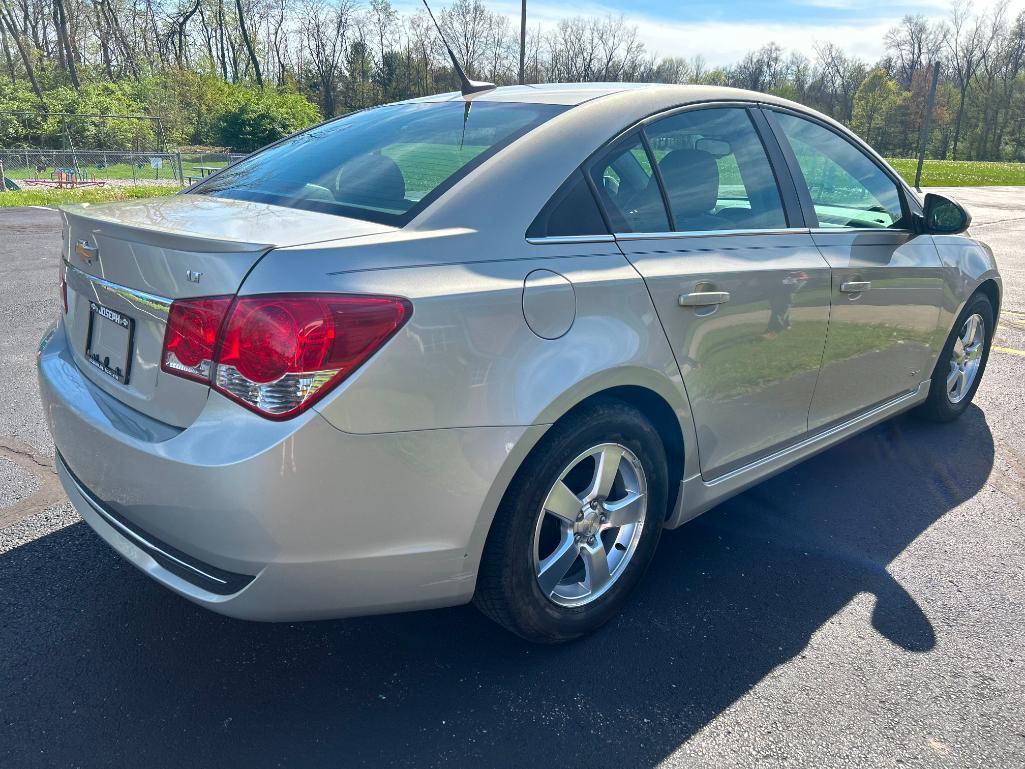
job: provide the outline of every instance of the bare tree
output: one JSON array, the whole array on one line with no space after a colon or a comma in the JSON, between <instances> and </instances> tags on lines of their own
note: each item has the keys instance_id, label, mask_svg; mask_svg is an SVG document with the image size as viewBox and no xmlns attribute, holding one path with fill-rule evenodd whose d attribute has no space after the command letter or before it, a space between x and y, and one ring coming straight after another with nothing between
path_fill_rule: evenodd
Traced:
<instances>
[{"instance_id":1,"label":"bare tree","mask_svg":"<svg viewBox=\"0 0 1025 769\"><path fill-rule=\"evenodd\" d=\"M916 72L936 60L943 47L946 34L945 26L940 22L932 23L923 15L905 15L900 24L890 29L885 36L885 44L894 57L894 76L905 89L910 89Z\"/></svg>"},{"instance_id":2,"label":"bare tree","mask_svg":"<svg viewBox=\"0 0 1025 769\"><path fill-rule=\"evenodd\" d=\"M13 10L6 4L8 0L1 0L0 5L0 24L6 27L17 48L33 90L38 98L43 99L43 93L36 75L31 53L27 43L20 31Z\"/></svg>"},{"instance_id":3,"label":"bare tree","mask_svg":"<svg viewBox=\"0 0 1025 769\"><path fill-rule=\"evenodd\" d=\"M946 44L949 55L948 66L958 88L958 104L953 132L952 160L957 160L958 150L967 94L984 52L983 45L985 37L980 19L972 19L971 3L960 0L952 7L951 32L946 39Z\"/></svg>"},{"instance_id":4,"label":"bare tree","mask_svg":"<svg viewBox=\"0 0 1025 769\"><path fill-rule=\"evenodd\" d=\"M859 59L847 55L840 47L833 43L818 43L815 48L818 76L817 81L812 87L823 108L834 117L848 123L852 120L853 114L854 97L858 88L867 75L868 69L864 62Z\"/></svg>"},{"instance_id":5,"label":"bare tree","mask_svg":"<svg viewBox=\"0 0 1025 769\"><path fill-rule=\"evenodd\" d=\"M254 71L254 76L258 86L263 87L263 78L257 55L250 35L243 6L243 0L235 0L239 24L239 30L247 52L249 59Z\"/></svg>"},{"instance_id":6,"label":"bare tree","mask_svg":"<svg viewBox=\"0 0 1025 769\"><path fill-rule=\"evenodd\" d=\"M350 42L350 34L353 24L353 6L346 1L334 6L329 6L322 0L309 0L304 5L301 16L300 31L309 52L309 65L317 80L322 110L327 117L337 114L337 95L345 55Z\"/></svg>"}]
</instances>

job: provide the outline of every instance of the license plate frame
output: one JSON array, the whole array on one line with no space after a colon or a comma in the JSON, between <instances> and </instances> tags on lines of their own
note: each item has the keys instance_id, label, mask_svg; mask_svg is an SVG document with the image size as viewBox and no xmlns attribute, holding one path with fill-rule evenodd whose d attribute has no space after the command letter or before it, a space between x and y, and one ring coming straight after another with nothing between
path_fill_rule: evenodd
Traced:
<instances>
[{"instance_id":1,"label":"license plate frame","mask_svg":"<svg viewBox=\"0 0 1025 769\"><path fill-rule=\"evenodd\" d=\"M135 322L133 318L90 300L89 305L89 320L86 341L85 357L87 361L97 369L121 384L128 385L134 348L134 332ZM121 358L112 360L118 349L122 350ZM103 338L97 339L97 333Z\"/></svg>"}]
</instances>

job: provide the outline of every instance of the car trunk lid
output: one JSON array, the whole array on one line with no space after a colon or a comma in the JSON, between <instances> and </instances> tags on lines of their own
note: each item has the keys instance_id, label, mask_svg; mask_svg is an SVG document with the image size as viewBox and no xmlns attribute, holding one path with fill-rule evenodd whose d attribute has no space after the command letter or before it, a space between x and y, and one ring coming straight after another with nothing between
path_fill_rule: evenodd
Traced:
<instances>
[{"instance_id":1,"label":"car trunk lid","mask_svg":"<svg viewBox=\"0 0 1025 769\"><path fill-rule=\"evenodd\" d=\"M71 349L83 374L102 390L148 416L181 428L192 422L205 404L209 389L205 384L168 374L160 366L169 304L176 299L235 294L252 267L272 248L386 232L392 227L348 218L257 203L228 200L196 195L181 195L170 198L88 206L70 206L64 209L64 257L69 307L64 320Z\"/></svg>"}]
</instances>

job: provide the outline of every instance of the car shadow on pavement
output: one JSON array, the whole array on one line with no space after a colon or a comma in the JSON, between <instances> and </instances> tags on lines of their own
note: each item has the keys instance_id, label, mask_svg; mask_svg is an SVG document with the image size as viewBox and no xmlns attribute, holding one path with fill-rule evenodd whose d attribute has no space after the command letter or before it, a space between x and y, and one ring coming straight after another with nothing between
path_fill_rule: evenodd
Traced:
<instances>
[{"instance_id":1,"label":"car shadow on pavement","mask_svg":"<svg viewBox=\"0 0 1025 769\"><path fill-rule=\"evenodd\" d=\"M925 654L937 644L933 628L917 602L888 573L885 567L929 526L983 487L992 467L995 446L982 412L974 405L956 425L930 425L905 417L887 422L749 491L676 531L666 532L649 575L624 613L592 638L562 647L533 647L501 631L469 607L347 621L270 625L229 620L201 610L150 582L115 555L80 522L0 556L0 766L34 766L434 766L655 765L781 664L800 654L812 636L859 593L875 596L872 629L903 649Z\"/></svg>"}]
</instances>

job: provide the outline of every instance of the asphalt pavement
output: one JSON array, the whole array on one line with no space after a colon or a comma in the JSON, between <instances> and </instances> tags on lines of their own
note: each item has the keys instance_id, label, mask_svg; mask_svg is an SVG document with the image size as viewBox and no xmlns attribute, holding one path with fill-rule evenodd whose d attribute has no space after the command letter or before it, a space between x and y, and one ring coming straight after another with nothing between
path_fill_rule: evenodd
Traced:
<instances>
[{"instance_id":1,"label":"asphalt pavement","mask_svg":"<svg viewBox=\"0 0 1025 769\"><path fill-rule=\"evenodd\" d=\"M640 767L1021 767L1025 765L1025 261L1025 189L962 189L955 192L974 212L973 232L995 247L1007 284L1003 323L976 403L957 424L934 426L906 416L885 423L753 489L664 537L647 578L624 613L592 638L556 649L531 646L505 633L470 607L345 621L270 625L231 620L203 611L148 580L116 555L81 522L57 485L32 366L36 343L57 308L56 259L61 237L53 211L0 209L0 528L0 768L38 767L603 766Z\"/></svg>"}]
</instances>

